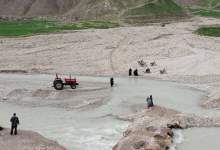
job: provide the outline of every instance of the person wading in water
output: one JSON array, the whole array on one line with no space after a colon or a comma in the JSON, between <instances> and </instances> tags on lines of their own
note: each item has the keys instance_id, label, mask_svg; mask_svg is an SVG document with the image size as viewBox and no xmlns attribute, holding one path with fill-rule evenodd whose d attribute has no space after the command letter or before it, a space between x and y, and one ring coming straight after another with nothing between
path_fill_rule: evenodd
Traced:
<instances>
[{"instance_id":1,"label":"person wading in water","mask_svg":"<svg viewBox=\"0 0 220 150\"><path fill-rule=\"evenodd\" d=\"M114 78L112 76L110 79L110 84L112 88L114 85Z\"/></svg>"},{"instance_id":2,"label":"person wading in water","mask_svg":"<svg viewBox=\"0 0 220 150\"><path fill-rule=\"evenodd\" d=\"M129 72L129 76L132 76L132 69L130 67Z\"/></svg>"}]
</instances>

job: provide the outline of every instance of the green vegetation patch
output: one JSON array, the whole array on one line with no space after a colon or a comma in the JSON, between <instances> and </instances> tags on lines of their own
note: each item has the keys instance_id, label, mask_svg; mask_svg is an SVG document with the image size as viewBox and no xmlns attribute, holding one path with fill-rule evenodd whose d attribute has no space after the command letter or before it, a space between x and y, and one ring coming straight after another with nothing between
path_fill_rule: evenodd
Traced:
<instances>
[{"instance_id":1,"label":"green vegetation patch","mask_svg":"<svg viewBox=\"0 0 220 150\"><path fill-rule=\"evenodd\" d=\"M197 34L207 36L220 37L220 26L218 27L202 27L197 30L196 31Z\"/></svg>"},{"instance_id":2,"label":"green vegetation patch","mask_svg":"<svg viewBox=\"0 0 220 150\"><path fill-rule=\"evenodd\" d=\"M199 3L200 6L207 7L212 7L212 8L218 5L220 2L219 0L200 0Z\"/></svg>"},{"instance_id":3,"label":"green vegetation patch","mask_svg":"<svg viewBox=\"0 0 220 150\"><path fill-rule=\"evenodd\" d=\"M61 25L60 29L65 30L74 30L89 29L91 28L96 29L105 29L119 27L119 25L120 24L111 22L103 21L83 21L83 22L71 24L65 24Z\"/></svg>"},{"instance_id":4,"label":"green vegetation patch","mask_svg":"<svg viewBox=\"0 0 220 150\"><path fill-rule=\"evenodd\" d=\"M196 4L198 5L191 6L189 9L192 14L201 16L208 17L220 18L220 0L201 0Z\"/></svg>"},{"instance_id":5,"label":"green vegetation patch","mask_svg":"<svg viewBox=\"0 0 220 150\"><path fill-rule=\"evenodd\" d=\"M208 17L220 18L220 11L214 10L205 9L195 8L190 8L190 10L192 13L192 14L201 16Z\"/></svg>"},{"instance_id":6,"label":"green vegetation patch","mask_svg":"<svg viewBox=\"0 0 220 150\"><path fill-rule=\"evenodd\" d=\"M54 21L34 20L19 20L15 21L0 21L0 36L24 36L38 34L54 32L56 32L64 30L72 30L91 29L89 28L98 29L105 29L109 28L118 27L119 25L118 23L114 23L105 21L90 21L77 23L71 24L65 24L58 22Z\"/></svg>"}]
</instances>

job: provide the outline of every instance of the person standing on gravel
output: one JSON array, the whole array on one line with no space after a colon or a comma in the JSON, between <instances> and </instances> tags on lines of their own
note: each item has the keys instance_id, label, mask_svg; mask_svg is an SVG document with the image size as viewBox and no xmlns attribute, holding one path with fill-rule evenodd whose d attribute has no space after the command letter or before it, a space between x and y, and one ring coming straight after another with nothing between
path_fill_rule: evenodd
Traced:
<instances>
[{"instance_id":1,"label":"person standing on gravel","mask_svg":"<svg viewBox=\"0 0 220 150\"><path fill-rule=\"evenodd\" d=\"M16 136L17 134L17 125L19 124L19 120L17 116L16 117L16 113L14 113L10 120L11 124L11 130L10 134L13 135L13 131Z\"/></svg>"}]
</instances>

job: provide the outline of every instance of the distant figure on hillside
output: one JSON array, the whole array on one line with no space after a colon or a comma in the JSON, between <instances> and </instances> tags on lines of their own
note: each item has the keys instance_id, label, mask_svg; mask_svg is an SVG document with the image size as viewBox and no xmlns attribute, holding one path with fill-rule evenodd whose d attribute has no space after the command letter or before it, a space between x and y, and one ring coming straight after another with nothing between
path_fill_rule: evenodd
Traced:
<instances>
[{"instance_id":1,"label":"distant figure on hillside","mask_svg":"<svg viewBox=\"0 0 220 150\"><path fill-rule=\"evenodd\" d=\"M135 75L133 76L138 76L138 69L135 69L133 73Z\"/></svg>"},{"instance_id":2,"label":"distant figure on hillside","mask_svg":"<svg viewBox=\"0 0 220 150\"><path fill-rule=\"evenodd\" d=\"M154 106L153 102L153 98L151 94L149 97L148 96L146 100L148 108L153 107Z\"/></svg>"},{"instance_id":3,"label":"distant figure on hillside","mask_svg":"<svg viewBox=\"0 0 220 150\"><path fill-rule=\"evenodd\" d=\"M112 76L110 79L110 84L112 88L114 85L114 78Z\"/></svg>"},{"instance_id":4,"label":"distant figure on hillside","mask_svg":"<svg viewBox=\"0 0 220 150\"><path fill-rule=\"evenodd\" d=\"M129 76L132 76L132 69L130 67L129 72Z\"/></svg>"},{"instance_id":5,"label":"distant figure on hillside","mask_svg":"<svg viewBox=\"0 0 220 150\"><path fill-rule=\"evenodd\" d=\"M13 132L16 136L17 134L17 125L19 124L19 120L17 116L16 117L16 113L14 113L10 120L11 124L11 130L10 134L13 135Z\"/></svg>"}]
</instances>

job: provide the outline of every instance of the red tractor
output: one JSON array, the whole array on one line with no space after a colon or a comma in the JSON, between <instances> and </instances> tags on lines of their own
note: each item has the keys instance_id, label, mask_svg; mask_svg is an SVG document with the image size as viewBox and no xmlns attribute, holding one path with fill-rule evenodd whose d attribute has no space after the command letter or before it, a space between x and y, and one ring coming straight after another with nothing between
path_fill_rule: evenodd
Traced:
<instances>
[{"instance_id":1,"label":"red tractor","mask_svg":"<svg viewBox=\"0 0 220 150\"><path fill-rule=\"evenodd\" d=\"M64 86L68 85L73 89L75 89L77 85L79 85L74 77L74 79L72 79L70 74L69 78L65 78L63 79L57 76L59 75L57 73L56 76L53 82L53 85L56 90L63 90Z\"/></svg>"}]
</instances>

